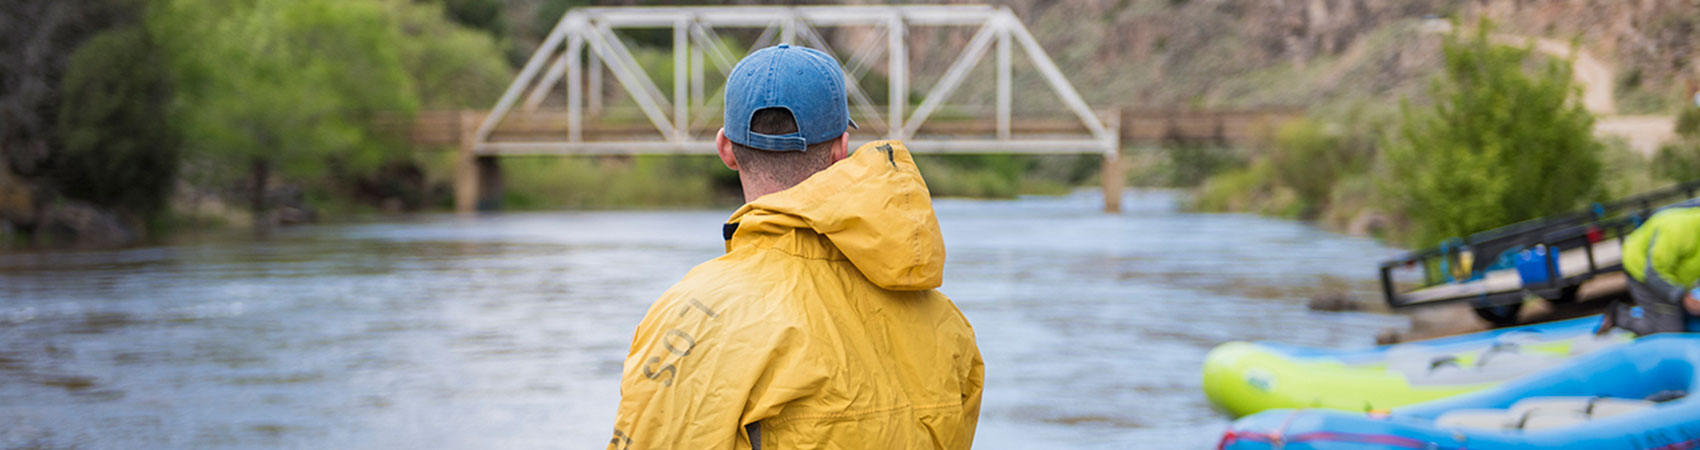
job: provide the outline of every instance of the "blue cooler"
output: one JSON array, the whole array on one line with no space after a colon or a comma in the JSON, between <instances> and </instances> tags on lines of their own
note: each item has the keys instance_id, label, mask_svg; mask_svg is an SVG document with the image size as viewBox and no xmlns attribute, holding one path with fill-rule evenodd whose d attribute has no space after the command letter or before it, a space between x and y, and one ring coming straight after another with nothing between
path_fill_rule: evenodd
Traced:
<instances>
[{"instance_id":1,"label":"blue cooler","mask_svg":"<svg viewBox=\"0 0 1700 450\"><path fill-rule=\"evenodd\" d=\"M1543 245L1538 245L1532 248L1523 250L1517 253L1515 259L1515 266L1523 284L1525 285L1545 283L1554 278L1558 277L1558 264L1556 252L1549 252L1547 247Z\"/></svg>"}]
</instances>

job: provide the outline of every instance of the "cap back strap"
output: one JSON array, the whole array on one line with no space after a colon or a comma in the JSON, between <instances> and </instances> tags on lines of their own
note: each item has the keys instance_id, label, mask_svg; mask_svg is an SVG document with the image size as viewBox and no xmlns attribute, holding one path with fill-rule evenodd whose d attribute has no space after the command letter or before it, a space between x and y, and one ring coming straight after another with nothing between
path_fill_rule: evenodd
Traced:
<instances>
[{"instance_id":1,"label":"cap back strap","mask_svg":"<svg viewBox=\"0 0 1700 450\"><path fill-rule=\"evenodd\" d=\"M749 131L746 135L744 145L764 150L781 151L798 151L807 149L807 142L800 131L782 135L772 135Z\"/></svg>"}]
</instances>

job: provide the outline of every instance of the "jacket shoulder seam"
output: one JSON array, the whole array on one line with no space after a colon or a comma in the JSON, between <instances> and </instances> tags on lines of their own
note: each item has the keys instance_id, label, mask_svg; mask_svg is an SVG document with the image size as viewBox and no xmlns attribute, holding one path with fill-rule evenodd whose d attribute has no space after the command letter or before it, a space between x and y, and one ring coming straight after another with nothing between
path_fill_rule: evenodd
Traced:
<instances>
[{"instance_id":1,"label":"jacket shoulder seam","mask_svg":"<svg viewBox=\"0 0 1700 450\"><path fill-rule=\"evenodd\" d=\"M820 261L848 261L848 258L826 258L805 256L783 250L773 247L764 247L757 249L761 251L769 251L779 253L790 257L807 260Z\"/></svg>"},{"instance_id":2,"label":"jacket shoulder seam","mask_svg":"<svg viewBox=\"0 0 1700 450\"><path fill-rule=\"evenodd\" d=\"M932 404L916 405L905 404L892 407L831 413L802 414L779 418L769 419L778 422L789 422L797 420L835 418L852 418L869 416L898 411L906 409L913 410L923 410L938 409L956 406L961 406L961 402L945 402Z\"/></svg>"}]
</instances>

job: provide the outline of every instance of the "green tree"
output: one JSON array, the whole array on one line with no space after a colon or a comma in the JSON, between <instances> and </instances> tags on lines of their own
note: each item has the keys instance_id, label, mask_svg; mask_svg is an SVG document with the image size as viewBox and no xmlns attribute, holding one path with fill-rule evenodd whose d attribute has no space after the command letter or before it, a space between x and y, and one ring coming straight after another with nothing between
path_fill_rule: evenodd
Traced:
<instances>
[{"instance_id":1,"label":"green tree","mask_svg":"<svg viewBox=\"0 0 1700 450\"><path fill-rule=\"evenodd\" d=\"M215 174L245 174L252 209L258 218L268 209L265 197L268 180L276 173L297 178L312 178L324 175L331 164L349 172L377 166L396 148L371 130L371 119L381 113L409 115L419 103L399 52L403 39L384 1L352 2L328 0L159 0L153 3L147 21L149 32L168 52L178 89L172 119L182 131L187 153L220 169Z\"/></svg>"},{"instance_id":2,"label":"green tree","mask_svg":"<svg viewBox=\"0 0 1700 450\"><path fill-rule=\"evenodd\" d=\"M459 24L469 28L483 30L493 37L501 37L507 35L507 22L503 16L504 4L496 0L442 0L441 2L448 18Z\"/></svg>"},{"instance_id":3,"label":"green tree","mask_svg":"<svg viewBox=\"0 0 1700 450\"><path fill-rule=\"evenodd\" d=\"M1653 165L1658 171L1657 175L1672 181L1685 182L1700 179L1700 107L1686 107L1677 118L1675 139L1662 145L1653 161Z\"/></svg>"},{"instance_id":4,"label":"green tree","mask_svg":"<svg viewBox=\"0 0 1700 450\"><path fill-rule=\"evenodd\" d=\"M54 155L53 176L67 196L119 209L143 218L160 211L172 186L177 167L177 135L166 120L166 106L172 96L170 75L163 66L153 63L157 50L144 30L136 26L106 31L88 40L71 57L62 88L63 95L58 118L63 148Z\"/></svg>"},{"instance_id":5,"label":"green tree","mask_svg":"<svg viewBox=\"0 0 1700 450\"><path fill-rule=\"evenodd\" d=\"M1580 90L1572 84L1570 64L1564 61L1534 62L1530 50L1491 43L1492 25L1484 20L1473 32L1460 31L1444 40L1444 74L1430 86L1434 106L1419 108L1403 102L1398 128L1385 145L1386 192L1413 221L1415 243L1428 244L1574 208L1595 190L1600 174L1599 144L1592 135L1593 118L1579 102Z\"/></svg>"},{"instance_id":6,"label":"green tree","mask_svg":"<svg viewBox=\"0 0 1700 450\"><path fill-rule=\"evenodd\" d=\"M389 3L391 15L403 38L397 44L396 50L404 70L410 78L420 105L427 108L487 108L497 100L512 78L512 72L503 55L501 44L491 35L457 24L449 19L455 16L454 5L479 4L472 0L449 1L447 7L435 4L401 1Z\"/></svg>"}]
</instances>

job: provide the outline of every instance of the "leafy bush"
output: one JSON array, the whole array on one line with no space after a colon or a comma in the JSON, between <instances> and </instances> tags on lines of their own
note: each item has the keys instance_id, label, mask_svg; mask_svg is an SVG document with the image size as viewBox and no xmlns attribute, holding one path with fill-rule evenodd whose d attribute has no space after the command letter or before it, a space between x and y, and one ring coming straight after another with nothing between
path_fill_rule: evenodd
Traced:
<instances>
[{"instance_id":1,"label":"leafy bush","mask_svg":"<svg viewBox=\"0 0 1700 450\"><path fill-rule=\"evenodd\" d=\"M1184 141L1171 141L1162 146L1167 158L1167 167L1168 179L1165 184L1176 187L1197 187L1214 175L1239 169L1246 165L1246 158L1240 151L1226 146Z\"/></svg>"},{"instance_id":2,"label":"leafy bush","mask_svg":"<svg viewBox=\"0 0 1700 450\"><path fill-rule=\"evenodd\" d=\"M1322 109L1312 110L1309 116L1281 123L1264 133L1249 165L1213 176L1203 184L1192 206L1205 211L1252 211L1299 219L1331 219L1337 215L1353 215L1372 204L1371 191L1354 187L1345 193L1337 192L1346 180L1363 179L1376 155L1376 144L1390 109L1364 104L1352 105L1336 111ZM1347 211L1334 211L1340 198L1345 198Z\"/></svg>"},{"instance_id":3,"label":"leafy bush","mask_svg":"<svg viewBox=\"0 0 1700 450\"><path fill-rule=\"evenodd\" d=\"M1444 40L1445 68L1442 77L1431 84L1432 107L1419 107L1403 102L1397 132L1385 143L1386 193L1413 222L1415 243L1425 245L1495 227L1571 209L1595 191L1601 173L1600 145L1592 135L1593 118L1575 98L1580 92L1572 83L1570 65L1561 61L1532 62L1530 49L1494 45L1489 37L1493 26L1485 21L1471 34L1463 30Z\"/></svg>"},{"instance_id":4,"label":"leafy bush","mask_svg":"<svg viewBox=\"0 0 1700 450\"><path fill-rule=\"evenodd\" d=\"M1268 196L1274 185L1272 166L1265 161L1260 161L1243 168L1222 173L1212 177L1199 186L1191 201L1191 207L1203 211L1220 212L1253 210L1260 202Z\"/></svg>"},{"instance_id":5,"label":"leafy bush","mask_svg":"<svg viewBox=\"0 0 1700 450\"><path fill-rule=\"evenodd\" d=\"M1602 139L1602 162L1600 191L1594 200L1607 200L1620 199L1666 187L1673 184L1664 180L1652 159L1638 150L1632 148L1627 140L1621 137L1612 136Z\"/></svg>"},{"instance_id":6,"label":"leafy bush","mask_svg":"<svg viewBox=\"0 0 1700 450\"><path fill-rule=\"evenodd\" d=\"M1675 132L1678 136L1690 138L1700 138L1700 106L1685 108L1678 116L1675 127Z\"/></svg>"},{"instance_id":7,"label":"leafy bush","mask_svg":"<svg viewBox=\"0 0 1700 450\"><path fill-rule=\"evenodd\" d=\"M1654 158L1653 165L1657 170L1659 176L1672 181L1682 182L1700 179L1700 107L1688 107L1678 116L1676 124L1676 138L1662 146Z\"/></svg>"},{"instance_id":8,"label":"leafy bush","mask_svg":"<svg viewBox=\"0 0 1700 450\"><path fill-rule=\"evenodd\" d=\"M736 172L726 169L716 157L704 155L674 156L636 156L537 158L510 158L503 161L504 190L503 208L519 209L582 208L611 209L721 205L735 205L741 203ZM444 160L445 166L453 164Z\"/></svg>"},{"instance_id":9,"label":"leafy bush","mask_svg":"<svg viewBox=\"0 0 1700 450\"><path fill-rule=\"evenodd\" d=\"M916 162L929 186L929 190L934 196L949 197L1011 198L1020 194L1023 176L1028 167L1027 160L1019 156L1007 155L919 155Z\"/></svg>"},{"instance_id":10,"label":"leafy bush","mask_svg":"<svg viewBox=\"0 0 1700 450\"><path fill-rule=\"evenodd\" d=\"M1351 133L1342 125L1306 118L1285 123L1276 131L1270 157L1273 167L1274 182L1278 185L1291 188L1298 197L1303 216L1314 216L1328 207L1335 184L1342 178L1365 171L1374 152L1366 133Z\"/></svg>"},{"instance_id":11,"label":"leafy bush","mask_svg":"<svg viewBox=\"0 0 1700 450\"><path fill-rule=\"evenodd\" d=\"M71 57L62 88L63 96L58 118L63 147L53 158L53 177L67 196L121 209L139 216L151 216L162 208L172 186L178 163L178 137L166 121L166 110L171 94L170 74L153 61L158 51L142 29L131 27L107 31L88 40Z\"/></svg>"},{"instance_id":12,"label":"leafy bush","mask_svg":"<svg viewBox=\"0 0 1700 450\"><path fill-rule=\"evenodd\" d=\"M1309 119L1300 119L1283 124L1276 132L1275 145L1271 154L1276 182L1294 188L1300 196L1307 199L1324 199L1343 166L1339 149L1340 136L1338 132L1332 132L1320 123Z\"/></svg>"},{"instance_id":13,"label":"leafy bush","mask_svg":"<svg viewBox=\"0 0 1700 450\"><path fill-rule=\"evenodd\" d=\"M1657 175L1665 179L1676 181L1687 181L1700 179L1700 143L1693 140L1679 140L1675 142L1668 143L1661 147L1654 159L1653 164L1657 169Z\"/></svg>"}]
</instances>

